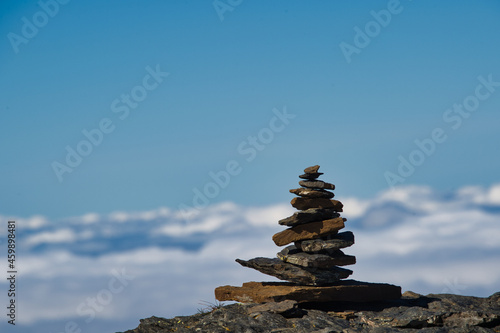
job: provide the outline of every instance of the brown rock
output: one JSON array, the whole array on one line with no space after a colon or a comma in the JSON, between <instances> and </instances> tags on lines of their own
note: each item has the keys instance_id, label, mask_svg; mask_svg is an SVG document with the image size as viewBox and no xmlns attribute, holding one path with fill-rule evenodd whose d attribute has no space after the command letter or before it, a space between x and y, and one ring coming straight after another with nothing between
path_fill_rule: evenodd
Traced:
<instances>
[{"instance_id":1,"label":"brown rock","mask_svg":"<svg viewBox=\"0 0 500 333\"><path fill-rule=\"evenodd\" d=\"M312 208L304 211L300 211L295 213L291 216L278 221L280 225L293 226L301 224L329 219L341 216L333 209Z\"/></svg>"},{"instance_id":2,"label":"brown rock","mask_svg":"<svg viewBox=\"0 0 500 333\"><path fill-rule=\"evenodd\" d=\"M278 302L286 300L293 300L299 303L304 302L366 302L399 299L401 296L401 287L389 284L369 283L352 280L344 280L336 283L336 285L318 287L293 285L294 284L279 282L251 282L243 283L242 287L228 286L222 286L215 289L215 296L218 301L236 301L246 303L251 303Z\"/></svg>"},{"instance_id":3,"label":"brown rock","mask_svg":"<svg viewBox=\"0 0 500 333\"><path fill-rule=\"evenodd\" d=\"M315 165L315 166L308 167L304 169L304 173L317 173L320 167L319 165Z\"/></svg>"},{"instance_id":4,"label":"brown rock","mask_svg":"<svg viewBox=\"0 0 500 333\"><path fill-rule=\"evenodd\" d=\"M328 254L312 254L299 251L294 245L288 247L277 253L277 257L283 261L288 263L305 267L314 268L329 268L335 266L342 266L355 264L356 260L355 256L345 255L341 250L333 251Z\"/></svg>"},{"instance_id":5,"label":"brown rock","mask_svg":"<svg viewBox=\"0 0 500 333\"><path fill-rule=\"evenodd\" d=\"M335 185L334 184L323 182L325 181L317 180L312 181L310 180L301 180L303 181L299 181L299 185L300 185L307 188L320 189L328 189L333 190L335 189Z\"/></svg>"},{"instance_id":6,"label":"brown rock","mask_svg":"<svg viewBox=\"0 0 500 333\"><path fill-rule=\"evenodd\" d=\"M285 230L275 234L272 238L277 246L283 246L288 244L294 242L302 240L319 238L328 234L336 233L340 229L344 228L344 222L347 220L338 216L337 218L321 221L298 225Z\"/></svg>"},{"instance_id":7,"label":"brown rock","mask_svg":"<svg viewBox=\"0 0 500 333\"><path fill-rule=\"evenodd\" d=\"M300 188L296 189L292 189L288 192L298 195L302 197L313 198L327 198L329 199L334 197L334 193L328 191L322 190L316 190L305 188Z\"/></svg>"},{"instance_id":8,"label":"brown rock","mask_svg":"<svg viewBox=\"0 0 500 333\"><path fill-rule=\"evenodd\" d=\"M342 212L343 204L339 201L335 200L331 200L324 198L308 198L296 197L291 200L291 205L296 208L300 210L306 210L312 208L331 208L338 212Z\"/></svg>"},{"instance_id":9,"label":"brown rock","mask_svg":"<svg viewBox=\"0 0 500 333\"><path fill-rule=\"evenodd\" d=\"M284 262L277 258L268 258L258 257L247 261L239 259L235 261L243 266L255 269L261 272L278 278L279 279L302 285L308 285L315 286L331 284L347 277L353 273L351 270L338 267L332 267L327 269L311 268L303 267Z\"/></svg>"},{"instance_id":10,"label":"brown rock","mask_svg":"<svg viewBox=\"0 0 500 333\"><path fill-rule=\"evenodd\" d=\"M300 249L305 252L320 252L337 250L341 248L345 248L350 246L354 244L354 236L352 232L348 231L331 236L330 239L318 239L299 241L295 243L296 247Z\"/></svg>"}]
</instances>

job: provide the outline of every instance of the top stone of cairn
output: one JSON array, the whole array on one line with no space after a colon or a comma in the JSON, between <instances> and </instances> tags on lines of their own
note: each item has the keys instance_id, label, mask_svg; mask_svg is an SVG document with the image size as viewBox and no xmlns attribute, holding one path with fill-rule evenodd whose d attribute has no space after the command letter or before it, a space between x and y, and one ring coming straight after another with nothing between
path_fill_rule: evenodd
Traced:
<instances>
[{"instance_id":1,"label":"top stone of cairn","mask_svg":"<svg viewBox=\"0 0 500 333\"><path fill-rule=\"evenodd\" d=\"M308 167L304 169L304 173L317 173L320 167L319 165L315 165L315 166Z\"/></svg>"}]
</instances>

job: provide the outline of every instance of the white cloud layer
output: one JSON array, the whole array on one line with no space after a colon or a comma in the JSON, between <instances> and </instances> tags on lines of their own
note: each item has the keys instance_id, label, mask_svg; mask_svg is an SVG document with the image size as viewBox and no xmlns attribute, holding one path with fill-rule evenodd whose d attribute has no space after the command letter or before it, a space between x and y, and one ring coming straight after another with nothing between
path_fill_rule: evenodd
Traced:
<instances>
[{"instance_id":1,"label":"white cloud layer","mask_svg":"<svg viewBox=\"0 0 500 333\"><path fill-rule=\"evenodd\" d=\"M213 288L227 284L239 285L247 280L272 281L277 280L233 262L235 258L247 259L258 256L274 257L279 250L271 240L272 234L284 229L276 222L296 211L288 203L264 207L244 207L228 202L211 206L184 219L181 213L165 208L144 212L116 212L105 215L91 213L54 222L40 216L17 220L19 248L23 250L18 263L23 279L20 301L24 308L18 320L27 333L47 321L64 331L65 322L73 319L85 333L102 320L116 321L116 330L136 327L140 318L154 315L163 316L186 315L196 312L200 301L214 301ZM420 293L439 293L444 292L486 296L500 290L500 184L490 188L466 187L452 193L440 194L428 187L410 186L384 192L369 200L338 197L344 204L344 215L348 220L345 228L354 232L357 243L343 252L357 256L357 264L350 267L354 272L352 278L365 281L393 283ZM124 270L132 278L119 292L112 288L116 272ZM93 310L87 303L95 299L99 308ZM88 322L92 310L96 317ZM6 287L6 282L1 281L0 287Z\"/></svg>"}]
</instances>

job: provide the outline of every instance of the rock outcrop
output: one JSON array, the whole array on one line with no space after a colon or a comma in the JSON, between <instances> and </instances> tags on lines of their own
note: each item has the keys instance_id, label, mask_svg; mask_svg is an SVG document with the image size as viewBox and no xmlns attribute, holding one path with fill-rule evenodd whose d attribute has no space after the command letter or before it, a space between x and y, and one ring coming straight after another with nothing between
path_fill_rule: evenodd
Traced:
<instances>
[{"instance_id":1,"label":"rock outcrop","mask_svg":"<svg viewBox=\"0 0 500 333\"><path fill-rule=\"evenodd\" d=\"M369 332L439 332L500 332L500 291L487 298L482 298L445 294L432 294L425 296L406 291L400 299L372 302L344 302L298 303L292 300L260 304L248 303L240 303L217 307L191 316L181 316L169 319L154 317L141 320L138 327L123 333L160 333L175 332L180 333L195 332L226 333L230 332L241 333L298 333Z\"/></svg>"}]
</instances>

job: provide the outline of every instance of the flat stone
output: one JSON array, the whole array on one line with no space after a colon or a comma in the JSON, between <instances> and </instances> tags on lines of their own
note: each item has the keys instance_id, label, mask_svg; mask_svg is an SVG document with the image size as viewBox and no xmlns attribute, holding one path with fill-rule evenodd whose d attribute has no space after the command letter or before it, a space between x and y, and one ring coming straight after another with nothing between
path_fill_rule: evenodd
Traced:
<instances>
[{"instance_id":1,"label":"flat stone","mask_svg":"<svg viewBox=\"0 0 500 333\"><path fill-rule=\"evenodd\" d=\"M271 237L277 246L283 246L296 241L319 238L326 235L334 233L343 228L344 228L344 222L347 220L338 216L337 218L321 221L298 225L287 229L277 233Z\"/></svg>"},{"instance_id":2,"label":"flat stone","mask_svg":"<svg viewBox=\"0 0 500 333\"><path fill-rule=\"evenodd\" d=\"M297 212L291 216L281 220L278 222L280 225L293 226L306 223L334 218L341 216L335 210L330 208L329 209L317 208L311 208L306 210Z\"/></svg>"},{"instance_id":3,"label":"flat stone","mask_svg":"<svg viewBox=\"0 0 500 333\"><path fill-rule=\"evenodd\" d=\"M369 302L387 300L393 300L401 298L401 287L388 284L370 283L351 280L338 281L335 285L318 287L308 286L301 286L280 282L251 282L243 283L242 287L228 286L222 286L215 289L215 296L218 301L236 301L246 303L251 303L278 302L286 300L293 300L299 303L306 302Z\"/></svg>"},{"instance_id":4,"label":"flat stone","mask_svg":"<svg viewBox=\"0 0 500 333\"><path fill-rule=\"evenodd\" d=\"M324 198L310 198L296 197L291 200L291 205L296 208L300 210L306 210L312 208L331 208L338 212L342 212L343 204L339 201L335 200L331 200Z\"/></svg>"},{"instance_id":5,"label":"flat stone","mask_svg":"<svg viewBox=\"0 0 500 333\"><path fill-rule=\"evenodd\" d=\"M327 198L329 199L334 197L334 193L324 190L316 190L305 188L299 188L297 189L290 189L289 192L298 195L302 197L313 198Z\"/></svg>"},{"instance_id":6,"label":"flat stone","mask_svg":"<svg viewBox=\"0 0 500 333\"><path fill-rule=\"evenodd\" d=\"M351 231L347 231L330 236L329 239L314 239L310 240L298 241L295 244L295 246L305 252L326 252L332 251L351 246L355 243L354 235Z\"/></svg>"},{"instance_id":7,"label":"flat stone","mask_svg":"<svg viewBox=\"0 0 500 333\"><path fill-rule=\"evenodd\" d=\"M285 301L277 302L270 302L249 307L247 310L248 314L252 314L264 312L276 313L281 314L293 309L297 306L297 302L293 300L283 300Z\"/></svg>"},{"instance_id":8,"label":"flat stone","mask_svg":"<svg viewBox=\"0 0 500 333\"><path fill-rule=\"evenodd\" d=\"M277 258L268 258L258 257L247 261L239 259L235 261L243 266L255 269L265 274L273 276L279 279L284 280L302 285L308 285L315 286L331 284L347 277L352 274L351 270L338 267L335 266L327 269L311 268L303 267L284 262Z\"/></svg>"},{"instance_id":9,"label":"flat stone","mask_svg":"<svg viewBox=\"0 0 500 333\"><path fill-rule=\"evenodd\" d=\"M315 166L308 167L304 169L304 173L317 173L320 167L319 165L315 165Z\"/></svg>"},{"instance_id":10,"label":"flat stone","mask_svg":"<svg viewBox=\"0 0 500 333\"><path fill-rule=\"evenodd\" d=\"M335 266L342 266L355 264L356 260L355 256L345 255L342 251L338 250L328 254L313 254L302 252L293 245L288 247L277 253L277 257L283 261L288 263L305 267L314 268L329 268Z\"/></svg>"},{"instance_id":11,"label":"flat stone","mask_svg":"<svg viewBox=\"0 0 500 333\"><path fill-rule=\"evenodd\" d=\"M299 174L299 178L311 180L315 180L316 179L320 176L324 174L325 173L321 173L318 172L314 173L307 173L300 175Z\"/></svg>"},{"instance_id":12,"label":"flat stone","mask_svg":"<svg viewBox=\"0 0 500 333\"><path fill-rule=\"evenodd\" d=\"M329 189L333 190L335 189L335 185L330 183L327 183L323 181L319 180L309 181L311 180L301 180L300 182L299 180L299 185L304 186L302 187L317 189Z\"/></svg>"}]
</instances>

